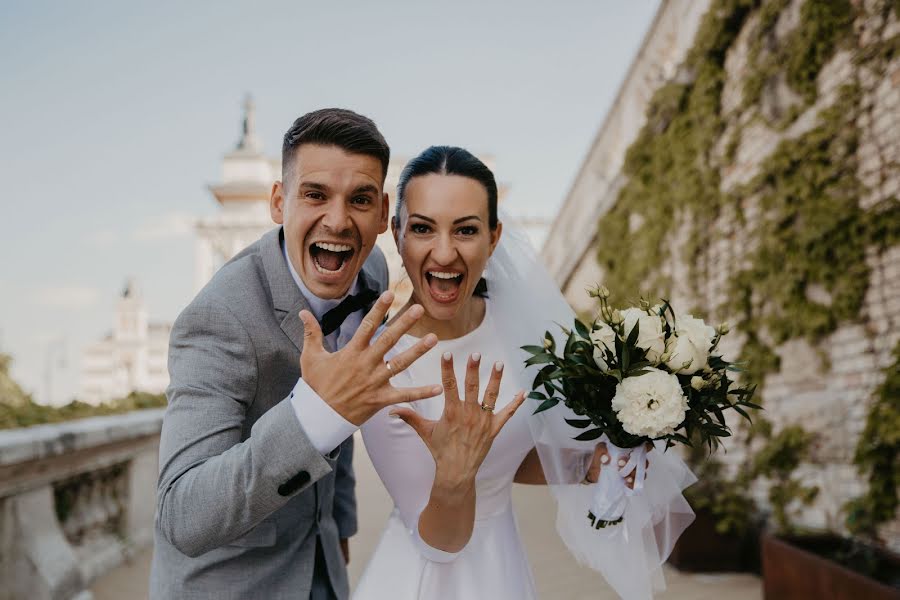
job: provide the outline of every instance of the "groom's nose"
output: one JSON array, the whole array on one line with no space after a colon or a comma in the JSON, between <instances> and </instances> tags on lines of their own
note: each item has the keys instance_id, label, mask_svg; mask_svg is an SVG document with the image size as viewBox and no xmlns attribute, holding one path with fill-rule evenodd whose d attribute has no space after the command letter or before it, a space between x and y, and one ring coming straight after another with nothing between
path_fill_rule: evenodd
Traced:
<instances>
[{"instance_id":1,"label":"groom's nose","mask_svg":"<svg viewBox=\"0 0 900 600\"><path fill-rule=\"evenodd\" d=\"M349 212L345 202L341 199L335 198L330 201L325 208L325 212L321 222L324 227L336 233L343 232L350 228Z\"/></svg>"}]
</instances>

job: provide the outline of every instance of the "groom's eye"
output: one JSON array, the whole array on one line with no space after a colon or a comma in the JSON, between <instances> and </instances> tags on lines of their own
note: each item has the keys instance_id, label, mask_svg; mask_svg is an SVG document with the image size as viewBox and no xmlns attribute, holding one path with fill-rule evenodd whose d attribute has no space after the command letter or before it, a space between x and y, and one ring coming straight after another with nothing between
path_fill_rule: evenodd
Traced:
<instances>
[{"instance_id":1,"label":"groom's eye","mask_svg":"<svg viewBox=\"0 0 900 600\"><path fill-rule=\"evenodd\" d=\"M363 205L371 204L372 202L371 198L367 196L356 196L351 201L352 204Z\"/></svg>"},{"instance_id":2,"label":"groom's eye","mask_svg":"<svg viewBox=\"0 0 900 600\"><path fill-rule=\"evenodd\" d=\"M320 192L316 191L308 191L305 195L306 198L313 200L320 201L325 199L325 195Z\"/></svg>"}]
</instances>

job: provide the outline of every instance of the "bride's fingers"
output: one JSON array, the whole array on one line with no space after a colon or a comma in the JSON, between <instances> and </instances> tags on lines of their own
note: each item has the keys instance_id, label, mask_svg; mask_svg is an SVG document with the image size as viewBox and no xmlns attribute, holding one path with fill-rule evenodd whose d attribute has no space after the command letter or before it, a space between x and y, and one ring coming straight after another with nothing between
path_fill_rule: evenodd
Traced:
<instances>
[{"instance_id":1,"label":"bride's fingers","mask_svg":"<svg viewBox=\"0 0 900 600\"><path fill-rule=\"evenodd\" d=\"M431 433L435 425L435 422L425 418L422 415L411 409L406 407L399 407L392 410L389 414L402 420L408 424L430 448L430 441Z\"/></svg>"},{"instance_id":2,"label":"bride's fingers","mask_svg":"<svg viewBox=\"0 0 900 600\"><path fill-rule=\"evenodd\" d=\"M465 402L475 405L478 403L480 386L479 377L479 371L481 355L477 352L469 356L465 380L464 397Z\"/></svg>"},{"instance_id":3,"label":"bride's fingers","mask_svg":"<svg viewBox=\"0 0 900 600\"><path fill-rule=\"evenodd\" d=\"M519 391L511 402L502 409L502 410L495 414L493 435L496 436L499 432L525 400L525 391Z\"/></svg>"},{"instance_id":4,"label":"bride's fingers","mask_svg":"<svg viewBox=\"0 0 900 600\"><path fill-rule=\"evenodd\" d=\"M496 406L497 399L499 395L499 390L504 366L503 363L498 361L493 366L487 387L486 387L482 404L484 406L492 407Z\"/></svg>"},{"instance_id":5,"label":"bride's fingers","mask_svg":"<svg viewBox=\"0 0 900 600\"><path fill-rule=\"evenodd\" d=\"M445 352L441 358L441 364L442 380L445 398L445 410L454 410L457 406L452 402L459 402L459 398L456 377L453 366L453 358L451 352Z\"/></svg>"},{"instance_id":6,"label":"bride's fingers","mask_svg":"<svg viewBox=\"0 0 900 600\"><path fill-rule=\"evenodd\" d=\"M600 443L595 448L585 479L593 484L599 481L600 473L603 464L608 464L609 460L609 457L604 443Z\"/></svg>"}]
</instances>

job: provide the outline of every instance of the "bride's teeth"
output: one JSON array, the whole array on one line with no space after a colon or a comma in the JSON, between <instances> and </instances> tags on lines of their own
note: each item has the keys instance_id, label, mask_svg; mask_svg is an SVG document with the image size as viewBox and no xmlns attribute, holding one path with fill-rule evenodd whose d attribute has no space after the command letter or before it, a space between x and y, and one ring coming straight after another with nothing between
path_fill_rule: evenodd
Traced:
<instances>
[{"instance_id":1,"label":"bride's teeth","mask_svg":"<svg viewBox=\"0 0 900 600\"><path fill-rule=\"evenodd\" d=\"M436 278L441 279L454 279L462 275L459 273L450 273L429 271L428 274Z\"/></svg>"},{"instance_id":2,"label":"bride's teeth","mask_svg":"<svg viewBox=\"0 0 900 600\"><path fill-rule=\"evenodd\" d=\"M317 248L333 252L347 252L352 250L352 246L341 244L319 243L314 244Z\"/></svg>"}]
</instances>

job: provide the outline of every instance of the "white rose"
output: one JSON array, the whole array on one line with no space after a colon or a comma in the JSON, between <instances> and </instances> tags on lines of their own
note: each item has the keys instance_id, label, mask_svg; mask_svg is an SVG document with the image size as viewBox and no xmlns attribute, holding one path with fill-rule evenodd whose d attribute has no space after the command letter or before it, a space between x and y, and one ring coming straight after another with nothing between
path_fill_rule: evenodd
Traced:
<instances>
[{"instance_id":1,"label":"white rose","mask_svg":"<svg viewBox=\"0 0 900 600\"><path fill-rule=\"evenodd\" d=\"M675 372L687 374L695 373L708 367L709 352L716 335L715 329L707 324L701 319L697 319L690 315L683 315L677 319L674 335L670 340L670 358L666 361L666 365Z\"/></svg>"},{"instance_id":2,"label":"white rose","mask_svg":"<svg viewBox=\"0 0 900 600\"><path fill-rule=\"evenodd\" d=\"M601 371L606 371L609 367L605 359L605 355L604 346L610 350L615 355L615 344L616 334L610 325L604 322L600 322L595 330L590 333L591 340L594 346L593 353L593 357L595 362Z\"/></svg>"},{"instance_id":3,"label":"white rose","mask_svg":"<svg viewBox=\"0 0 900 600\"><path fill-rule=\"evenodd\" d=\"M654 368L647 368L645 374L626 378L617 385L615 395L612 401L612 407L616 412L619 420L627 432L635 435L653 438L672 433L684 420L688 404L676 376Z\"/></svg>"},{"instance_id":4,"label":"white rose","mask_svg":"<svg viewBox=\"0 0 900 600\"><path fill-rule=\"evenodd\" d=\"M662 319L657 315L650 315L638 308L630 308L623 311L624 321L624 333L626 340L637 322L639 325L639 332L636 345L647 351L646 358L650 361L656 363L666 350Z\"/></svg>"}]
</instances>

